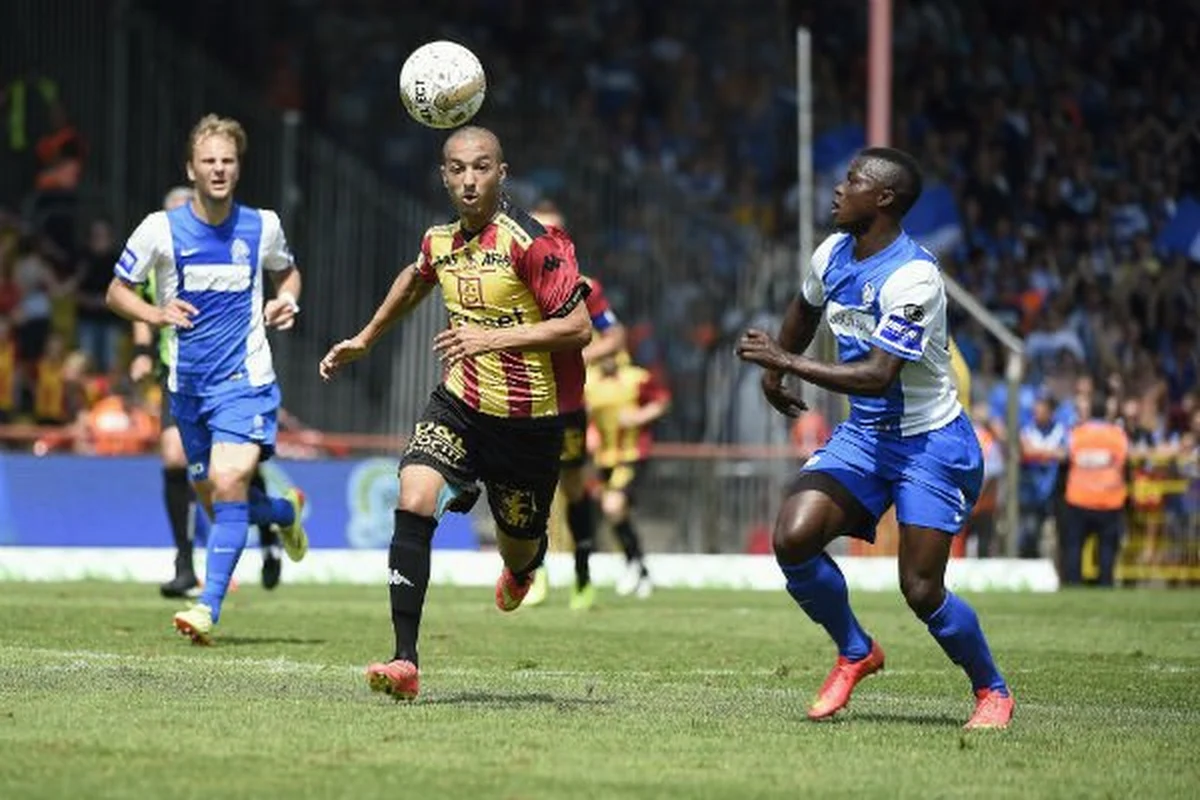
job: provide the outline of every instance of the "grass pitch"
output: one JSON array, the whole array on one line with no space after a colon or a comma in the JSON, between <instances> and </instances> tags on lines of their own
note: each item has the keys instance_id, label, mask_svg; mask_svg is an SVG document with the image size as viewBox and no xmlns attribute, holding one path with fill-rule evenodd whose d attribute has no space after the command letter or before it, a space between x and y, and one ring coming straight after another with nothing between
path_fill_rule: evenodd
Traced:
<instances>
[{"instance_id":1,"label":"grass pitch","mask_svg":"<svg viewBox=\"0 0 1200 800\"><path fill-rule=\"evenodd\" d=\"M809 723L803 711L833 661L833 648L783 593L662 591L645 603L602 595L603 605L589 614L568 613L561 590L543 607L505 616L494 610L490 590L431 587L423 631L422 698L403 705L367 691L361 667L391 651L386 588L283 586L273 594L248 586L231 597L214 648L195 648L171 630L172 605L145 585L0 583L0 798L406 797L519 798L1076 797L1194 797L1200 793L1200 594L1163 591L971 596L1019 703L1013 730L965 735L959 729L973 707L965 679L893 593L853 596L861 621L884 646L889 669L861 685L849 710L832 723Z\"/></svg>"}]
</instances>

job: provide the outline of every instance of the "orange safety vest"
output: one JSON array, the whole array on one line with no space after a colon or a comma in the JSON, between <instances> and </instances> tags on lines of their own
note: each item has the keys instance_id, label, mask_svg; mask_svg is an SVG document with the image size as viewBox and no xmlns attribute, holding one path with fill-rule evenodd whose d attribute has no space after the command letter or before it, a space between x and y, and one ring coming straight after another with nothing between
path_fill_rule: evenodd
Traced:
<instances>
[{"instance_id":1,"label":"orange safety vest","mask_svg":"<svg viewBox=\"0 0 1200 800\"><path fill-rule=\"evenodd\" d=\"M1128 492L1124 473L1130 444L1123 428L1108 422L1093 420L1080 424L1071 432L1069 442L1069 467L1066 489L1066 500L1069 505L1090 510L1120 510L1125 504Z\"/></svg>"},{"instance_id":2,"label":"orange safety vest","mask_svg":"<svg viewBox=\"0 0 1200 800\"><path fill-rule=\"evenodd\" d=\"M135 408L128 408L120 397L110 395L97 402L87 414L87 429L96 454L106 456L135 454L143 451L148 440L153 435L153 423L147 414Z\"/></svg>"}]
</instances>

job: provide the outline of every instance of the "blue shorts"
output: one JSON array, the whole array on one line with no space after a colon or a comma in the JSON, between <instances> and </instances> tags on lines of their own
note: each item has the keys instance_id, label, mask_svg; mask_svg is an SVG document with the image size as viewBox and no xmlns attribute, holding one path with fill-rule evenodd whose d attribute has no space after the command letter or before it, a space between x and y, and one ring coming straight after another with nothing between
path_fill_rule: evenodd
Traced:
<instances>
[{"instance_id":1,"label":"blue shorts","mask_svg":"<svg viewBox=\"0 0 1200 800\"><path fill-rule=\"evenodd\" d=\"M170 407L178 427L189 466L189 476L194 481L207 479L212 443L217 442L258 444L261 449L261 460L268 460L274 453L277 429L277 412L281 399L280 389L274 383L255 387L242 382L231 382L207 395L170 393Z\"/></svg>"},{"instance_id":2,"label":"blue shorts","mask_svg":"<svg viewBox=\"0 0 1200 800\"><path fill-rule=\"evenodd\" d=\"M964 413L941 429L910 436L874 431L846 421L836 428L827 444L816 452L803 467L803 471L820 472L834 479L851 493L876 520L894 503L899 523L958 533L967 520L980 492L983 474L983 455L973 428ZM874 541L873 525L869 531L855 532L856 537Z\"/></svg>"}]
</instances>

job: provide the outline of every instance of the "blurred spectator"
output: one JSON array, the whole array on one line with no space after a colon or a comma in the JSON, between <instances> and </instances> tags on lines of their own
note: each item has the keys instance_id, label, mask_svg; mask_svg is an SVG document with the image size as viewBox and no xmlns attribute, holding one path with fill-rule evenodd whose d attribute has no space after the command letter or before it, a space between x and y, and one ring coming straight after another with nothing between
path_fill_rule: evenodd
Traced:
<instances>
[{"instance_id":1,"label":"blurred spectator","mask_svg":"<svg viewBox=\"0 0 1200 800\"><path fill-rule=\"evenodd\" d=\"M996 525L996 517L999 507L1005 469L1003 443L995 434L990 423L989 411L986 405L978 403L971 410L972 423L984 457L983 479L979 497L973 509L969 523L969 531L975 542L976 556L985 558L997 555L993 550Z\"/></svg>"},{"instance_id":2,"label":"blurred spectator","mask_svg":"<svg viewBox=\"0 0 1200 800\"><path fill-rule=\"evenodd\" d=\"M99 372L106 374L116 370L119 348L127 326L108 309L105 303L105 296L119 252L111 225L106 219L96 219L91 222L84 250L78 261L77 278L79 286L76 301L79 345Z\"/></svg>"},{"instance_id":3,"label":"blurred spectator","mask_svg":"<svg viewBox=\"0 0 1200 800\"><path fill-rule=\"evenodd\" d=\"M59 280L43 250L42 243L36 235L25 235L18 241L13 277L17 299L15 314L18 351L21 360L28 364L36 363L42 356L51 331L52 297L70 289Z\"/></svg>"},{"instance_id":4,"label":"blurred spectator","mask_svg":"<svg viewBox=\"0 0 1200 800\"><path fill-rule=\"evenodd\" d=\"M145 452L153 447L157 431L155 419L140 404L134 395L132 385L127 381L120 381L110 393L98 400L81 415L80 434L76 451L101 456L129 455Z\"/></svg>"},{"instance_id":5,"label":"blurred spectator","mask_svg":"<svg viewBox=\"0 0 1200 800\"><path fill-rule=\"evenodd\" d=\"M13 339L9 318L4 313L0 313L0 424L11 422L17 408L18 396L18 366L16 350L16 345Z\"/></svg>"},{"instance_id":6,"label":"blurred spectator","mask_svg":"<svg viewBox=\"0 0 1200 800\"><path fill-rule=\"evenodd\" d=\"M1023 558L1040 558L1042 531L1046 521L1054 515L1057 503L1056 489L1060 464L1066 456L1068 430L1054 419L1054 403L1049 396L1043 395L1034 402L1032 422L1021 429L1021 459L1020 482L1021 526L1018 545L1018 555Z\"/></svg>"},{"instance_id":7,"label":"blurred spectator","mask_svg":"<svg viewBox=\"0 0 1200 800\"><path fill-rule=\"evenodd\" d=\"M1082 584L1082 556L1084 539L1089 534L1097 534L1099 543L1099 586L1112 586L1123 525L1123 510L1127 497L1126 471L1129 443L1125 433L1119 425L1108 420L1106 399L1101 393L1093 397L1088 419L1070 433L1065 522L1061 536L1061 577L1064 585Z\"/></svg>"}]
</instances>

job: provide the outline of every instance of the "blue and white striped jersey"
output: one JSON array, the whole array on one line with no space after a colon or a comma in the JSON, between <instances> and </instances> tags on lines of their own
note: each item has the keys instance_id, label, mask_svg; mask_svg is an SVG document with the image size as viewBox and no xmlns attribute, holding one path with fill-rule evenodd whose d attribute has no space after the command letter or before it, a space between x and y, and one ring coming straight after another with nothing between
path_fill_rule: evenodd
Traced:
<instances>
[{"instance_id":1,"label":"blue and white striped jersey","mask_svg":"<svg viewBox=\"0 0 1200 800\"><path fill-rule=\"evenodd\" d=\"M156 283L156 302L160 307L177 297L191 303L198 311L192 328L177 330L167 362L169 366L168 389L181 394L206 395L228 380L245 379L252 387L274 383L275 376L263 318L263 270L282 271L294 266L278 216L274 212L235 204L228 218L216 227L198 219L188 203L169 212L155 212L146 217L130 237L114 270L118 277L133 284L145 283L153 270Z\"/></svg>"},{"instance_id":2,"label":"blue and white striped jersey","mask_svg":"<svg viewBox=\"0 0 1200 800\"><path fill-rule=\"evenodd\" d=\"M842 232L829 236L815 251L801 291L808 304L825 309L826 318L836 338L839 358L844 364L864 359L875 346L906 360L897 380L882 397L850 396L850 421L870 429L898 432L905 437L938 429L952 422L962 411L951 374L944 283L935 257L904 232L886 248L860 263L853 259L854 238Z\"/></svg>"}]
</instances>

